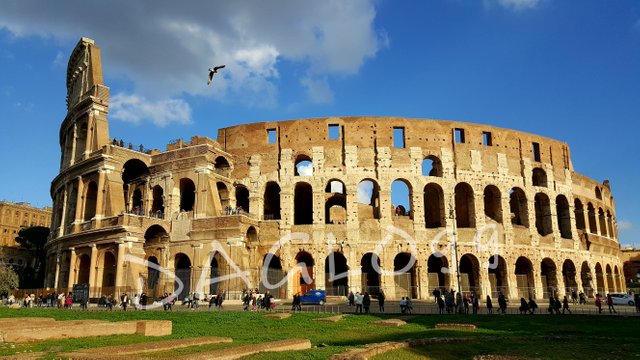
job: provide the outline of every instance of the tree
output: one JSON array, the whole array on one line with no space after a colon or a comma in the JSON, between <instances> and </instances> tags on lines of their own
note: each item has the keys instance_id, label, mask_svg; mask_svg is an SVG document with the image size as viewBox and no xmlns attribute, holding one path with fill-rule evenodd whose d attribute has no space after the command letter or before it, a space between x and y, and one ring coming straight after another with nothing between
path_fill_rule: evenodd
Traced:
<instances>
[{"instance_id":1,"label":"tree","mask_svg":"<svg viewBox=\"0 0 640 360\"><path fill-rule=\"evenodd\" d=\"M18 288L19 283L19 279L17 274L11 267L6 265L2 262L0 262L0 294L8 294L12 290Z\"/></svg>"},{"instance_id":2,"label":"tree","mask_svg":"<svg viewBox=\"0 0 640 360\"><path fill-rule=\"evenodd\" d=\"M25 227L20 230L15 240L23 248L32 251L35 260L32 266L29 262L24 268L18 270L18 274L20 278L20 288L39 288L44 286L45 254L44 248L49 236L50 228L39 226L33 226L31 227Z\"/></svg>"}]
</instances>

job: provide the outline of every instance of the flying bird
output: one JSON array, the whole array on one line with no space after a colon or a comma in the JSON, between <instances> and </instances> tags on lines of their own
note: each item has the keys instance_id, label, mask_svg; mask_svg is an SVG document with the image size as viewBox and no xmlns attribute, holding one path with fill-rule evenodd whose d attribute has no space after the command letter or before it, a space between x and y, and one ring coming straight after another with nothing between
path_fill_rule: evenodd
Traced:
<instances>
[{"instance_id":1,"label":"flying bird","mask_svg":"<svg viewBox=\"0 0 640 360\"><path fill-rule=\"evenodd\" d=\"M218 72L219 69L225 68L226 65L219 65L221 66L216 66L212 68L209 68L209 72L208 83L206 84L210 85L212 81L214 74Z\"/></svg>"}]
</instances>

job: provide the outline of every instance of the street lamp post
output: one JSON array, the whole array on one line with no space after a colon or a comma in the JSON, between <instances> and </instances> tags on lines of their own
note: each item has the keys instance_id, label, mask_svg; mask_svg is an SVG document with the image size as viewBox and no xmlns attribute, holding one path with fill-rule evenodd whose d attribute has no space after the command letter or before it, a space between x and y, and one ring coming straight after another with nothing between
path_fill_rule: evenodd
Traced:
<instances>
[{"instance_id":1,"label":"street lamp post","mask_svg":"<svg viewBox=\"0 0 640 360\"><path fill-rule=\"evenodd\" d=\"M456 269L457 287L458 294L456 297L456 301L458 296L462 296L461 288L460 273L459 261L457 247L457 228L454 213L453 205L450 200L449 207L449 219L451 220L453 232L452 237L453 235L453 244L454 256L456 264L455 269ZM462 310L462 301L458 301L457 307L459 312L463 311Z\"/></svg>"}]
</instances>

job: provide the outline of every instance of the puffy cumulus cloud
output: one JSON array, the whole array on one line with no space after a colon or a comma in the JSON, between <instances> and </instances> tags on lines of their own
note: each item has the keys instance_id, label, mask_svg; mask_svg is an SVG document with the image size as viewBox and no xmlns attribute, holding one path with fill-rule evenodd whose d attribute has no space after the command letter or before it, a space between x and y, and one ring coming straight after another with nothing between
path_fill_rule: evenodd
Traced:
<instances>
[{"instance_id":1,"label":"puffy cumulus cloud","mask_svg":"<svg viewBox=\"0 0 640 360\"><path fill-rule=\"evenodd\" d=\"M212 97L225 102L231 101L250 106L269 107L278 104L278 62L285 60L303 67L306 75L300 82L312 102L327 102L333 98L327 78L333 75L355 74L366 60L374 56L387 42L384 32L374 29L375 0L338 0L316 1L283 0L275 3L258 0L214 2L202 0L179 2L169 0L86 2L78 0L47 2L32 0L7 0L0 2L0 25L17 37L36 36L51 38L68 46L82 36L93 38L102 50L104 69L108 76L115 75L133 82L133 92L154 102L179 98L186 94ZM221 63L228 66L215 76L212 86L206 86L207 68ZM154 118L155 123L164 122Z\"/></svg>"},{"instance_id":2,"label":"puffy cumulus cloud","mask_svg":"<svg viewBox=\"0 0 640 360\"><path fill-rule=\"evenodd\" d=\"M312 176L313 174L313 165L311 162L307 161L303 161L297 165L296 166L297 171L300 176Z\"/></svg>"},{"instance_id":3,"label":"puffy cumulus cloud","mask_svg":"<svg viewBox=\"0 0 640 360\"><path fill-rule=\"evenodd\" d=\"M164 99L155 101L151 101L137 95L129 95L121 93L111 97L110 109L112 117L120 120L137 124L146 119L151 119L155 125L162 127L166 126L171 123L188 124L191 122L191 110L188 104L180 99Z\"/></svg>"},{"instance_id":4,"label":"puffy cumulus cloud","mask_svg":"<svg viewBox=\"0 0 640 360\"><path fill-rule=\"evenodd\" d=\"M618 220L618 227L619 231L627 231L633 229L633 225L631 221L624 220L620 220L619 222Z\"/></svg>"},{"instance_id":5,"label":"puffy cumulus cloud","mask_svg":"<svg viewBox=\"0 0 640 360\"><path fill-rule=\"evenodd\" d=\"M531 9L537 7L541 0L484 0L485 5L492 5L494 2L505 8L515 11L521 11Z\"/></svg>"},{"instance_id":6,"label":"puffy cumulus cloud","mask_svg":"<svg viewBox=\"0 0 640 360\"><path fill-rule=\"evenodd\" d=\"M357 191L357 199L359 203L366 204L368 205L371 204L374 186L373 182L369 181L363 181L358 184Z\"/></svg>"}]
</instances>

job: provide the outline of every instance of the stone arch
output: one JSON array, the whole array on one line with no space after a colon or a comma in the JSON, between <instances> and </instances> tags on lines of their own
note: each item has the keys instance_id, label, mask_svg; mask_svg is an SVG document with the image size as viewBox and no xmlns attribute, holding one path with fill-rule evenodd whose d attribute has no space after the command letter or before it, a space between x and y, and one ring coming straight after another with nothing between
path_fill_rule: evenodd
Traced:
<instances>
[{"instance_id":1,"label":"stone arch","mask_svg":"<svg viewBox=\"0 0 640 360\"><path fill-rule=\"evenodd\" d=\"M578 285L576 277L576 268L572 260L566 259L563 264L562 268L562 272L563 280L565 288L565 294L571 294L572 290L578 292Z\"/></svg>"},{"instance_id":2,"label":"stone arch","mask_svg":"<svg viewBox=\"0 0 640 360\"><path fill-rule=\"evenodd\" d=\"M96 214L97 201L98 189L97 185L94 181L90 181L87 188L85 195L84 219L86 221L91 220Z\"/></svg>"},{"instance_id":3,"label":"stone arch","mask_svg":"<svg viewBox=\"0 0 640 360\"><path fill-rule=\"evenodd\" d=\"M147 165L141 159L131 159L124 163L122 171L123 189L125 204L125 210L129 211L133 211L134 207L132 200L133 194L137 189L141 191L141 198L144 198L144 189L150 173ZM139 204L138 205L141 213L145 209Z\"/></svg>"},{"instance_id":4,"label":"stone arch","mask_svg":"<svg viewBox=\"0 0 640 360\"><path fill-rule=\"evenodd\" d=\"M313 165L312 158L305 154L298 154L295 161L294 172L294 176L313 176Z\"/></svg>"},{"instance_id":5,"label":"stone arch","mask_svg":"<svg viewBox=\"0 0 640 360\"><path fill-rule=\"evenodd\" d=\"M294 266L300 269L298 274L294 278L294 293L299 293L303 294L310 290L315 289L315 279L314 268L315 262L313 256L309 253L305 251L301 251L296 254L294 262Z\"/></svg>"},{"instance_id":6,"label":"stone arch","mask_svg":"<svg viewBox=\"0 0 640 360\"><path fill-rule=\"evenodd\" d=\"M342 224L346 222L347 210L346 189L343 182L338 180L329 180L325 189L325 224Z\"/></svg>"},{"instance_id":7,"label":"stone arch","mask_svg":"<svg viewBox=\"0 0 640 360\"><path fill-rule=\"evenodd\" d=\"M218 251L214 254L212 254L209 266L210 266L209 283L209 294L218 294L222 288L220 286L223 280L219 279L220 277L226 275L224 270L227 262L221 255Z\"/></svg>"},{"instance_id":8,"label":"stone arch","mask_svg":"<svg viewBox=\"0 0 640 360\"><path fill-rule=\"evenodd\" d=\"M179 253L175 255L175 273L176 279L174 285L174 290L176 293L177 298L181 300L187 297L191 291L191 269L192 265L189 256L183 253ZM179 286L179 281L182 283L183 287L181 291L177 293Z\"/></svg>"},{"instance_id":9,"label":"stone arch","mask_svg":"<svg viewBox=\"0 0 640 360\"><path fill-rule=\"evenodd\" d=\"M101 265L100 267L102 271L101 294L106 296L111 295L115 295L117 292L115 288L116 268L116 258L113 252L109 251L105 251L101 258Z\"/></svg>"},{"instance_id":10,"label":"stone arch","mask_svg":"<svg viewBox=\"0 0 640 360\"><path fill-rule=\"evenodd\" d=\"M379 294L381 290L381 280L381 273L380 260L377 254L369 252L363 255L360 262L361 270L362 292L367 292L370 294Z\"/></svg>"},{"instance_id":11,"label":"stone arch","mask_svg":"<svg viewBox=\"0 0 640 360\"><path fill-rule=\"evenodd\" d=\"M90 284L90 264L91 262L89 254L83 254L78 257L77 262L77 275L76 284Z\"/></svg>"},{"instance_id":12,"label":"stone arch","mask_svg":"<svg viewBox=\"0 0 640 360\"><path fill-rule=\"evenodd\" d=\"M463 293L474 293L481 297L480 271L480 267L478 259L473 255L469 253L463 255L460 259L459 269L460 273L460 287Z\"/></svg>"},{"instance_id":13,"label":"stone arch","mask_svg":"<svg viewBox=\"0 0 640 360\"><path fill-rule=\"evenodd\" d=\"M600 235L604 237L608 237L608 233L606 223L606 221L603 209L601 207L599 208L598 209L598 217L599 221Z\"/></svg>"},{"instance_id":14,"label":"stone arch","mask_svg":"<svg viewBox=\"0 0 640 360\"><path fill-rule=\"evenodd\" d=\"M555 263L552 259L548 258L544 258L541 262L541 267L540 265L541 273L540 272L541 277L543 292L543 298L548 298L551 296L555 296L558 288L557 275L557 270Z\"/></svg>"},{"instance_id":15,"label":"stone arch","mask_svg":"<svg viewBox=\"0 0 640 360\"><path fill-rule=\"evenodd\" d=\"M533 267L531 261L527 257L521 256L516 260L515 267L515 271L517 283L517 287L518 297L530 298L536 298L535 289L535 283L533 273Z\"/></svg>"},{"instance_id":16,"label":"stone arch","mask_svg":"<svg viewBox=\"0 0 640 360\"><path fill-rule=\"evenodd\" d=\"M349 270L346 257L341 252L332 252L325 258L325 287L327 295L338 296L347 296L349 292L348 274Z\"/></svg>"},{"instance_id":17,"label":"stone arch","mask_svg":"<svg viewBox=\"0 0 640 360\"><path fill-rule=\"evenodd\" d=\"M455 202L456 224L458 228L471 228L475 227L475 204L473 187L466 183L458 183L455 188Z\"/></svg>"},{"instance_id":18,"label":"stone arch","mask_svg":"<svg viewBox=\"0 0 640 360\"><path fill-rule=\"evenodd\" d=\"M392 203L394 207L393 211L393 215L398 216L407 216L411 219L413 219L413 210L412 201L413 195L413 189L410 182L405 179L397 179L392 182L391 189L391 195Z\"/></svg>"},{"instance_id":19,"label":"stone arch","mask_svg":"<svg viewBox=\"0 0 640 360\"><path fill-rule=\"evenodd\" d=\"M574 199L574 211L576 222L576 227L579 231L580 230L586 231L585 218L585 212L584 207L582 203L578 198Z\"/></svg>"},{"instance_id":20,"label":"stone arch","mask_svg":"<svg viewBox=\"0 0 640 360\"><path fill-rule=\"evenodd\" d=\"M604 199L602 197L602 193L599 187L597 185L595 188L595 195L596 199L600 200Z\"/></svg>"},{"instance_id":21,"label":"stone arch","mask_svg":"<svg viewBox=\"0 0 640 360\"><path fill-rule=\"evenodd\" d=\"M509 293L508 274L507 264L505 260L502 256L496 254L488 258L487 264L489 281L491 292L491 297L496 299L499 295L501 293L507 297Z\"/></svg>"},{"instance_id":22,"label":"stone arch","mask_svg":"<svg viewBox=\"0 0 640 360\"><path fill-rule=\"evenodd\" d=\"M425 222L426 228L435 228L444 227L446 223L444 204L444 193L442 188L437 183L429 183L424 188L424 200Z\"/></svg>"},{"instance_id":23,"label":"stone arch","mask_svg":"<svg viewBox=\"0 0 640 360\"><path fill-rule=\"evenodd\" d=\"M572 239L571 224L571 213L568 200L564 195L558 195L556 198L556 210L558 223L558 227L562 238L568 239Z\"/></svg>"},{"instance_id":24,"label":"stone arch","mask_svg":"<svg viewBox=\"0 0 640 360\"><path fill-rule=\"evenodd\" d=\"M484 190L484 212L486 217L495 221L502 224L502 211L501 192L496 186L492 185L487 185Z\"/></svg>"},{"instance_id":25,"label":"stone arch","mask_svg":"<svg viewBox=\"0 0 640 360\"><path fill-rule=\"evenodd\" d=\"M247 242L252 243L257 243L259 238L258 237L258 233L255 227L254 226L250 226L247 230L245 235Z\"/></svg>"},{"instance_id":26,"label":"stone arch","mask_svg":"<svg viewBox=\"0 0 640 360\"><path fill-rule=\"evenodd\" d=\"M369 219L380 219L380 198L379 194L380 190L378 183L372 179L364 179L359 182L357 189L358 209L358 216L360 220Z\"/></svg>"},{"instance_id":27,"label":"stone arch","mask_svg":"<svg viewBox=\"0 0 640 360\"><path fill-rule=\"evenodd\" d=\"M548 186L547 181L547 176L546 171L541 168L537 168L537 167L532 170L532 185L535 186L542 187L546 187Z\"/></svg>"},{"instance_id":28,"label":"stone arch","mask_svg":"<svg viewBox=\"0 0 640 360\"><path fill-rule=\"evenodd\" d=\"M155 224L149 227L145 232L144 236L145 244L150 243L159 243L166 239L169 237L167 230L163 226Z\"/></svg>"},{"instance_id":29,"label":"stone arch","mask_svg":"<svg viewBox=\"0 0 640 360\"><path fill-rule=\"evenodd\" d=\"M596 279L596 291L598 294L605 295L604 290L605 292L605 282L604 278L603 269L600 263L598 262L595 267Z\"/></svg>"},{"instance_id":30,"label":"stone arch","mask_svg":"<svg viewBox=\"0 0 640 360\"><path fill-rule=\"evenodd\" d=\"M534 204L536 219L536 228L539 235L544 236L551 234L553 232L552 227L551 210L549 197L543 193L536 193L534 200Z\"/></svg>"},{"instance_id":31,"label":"stone arch","mask_svg":"<svg viewBox=\"0 0 640 360\"><path fill-rule=\"evenodd\" d=\"M418 297L417 281L416 276L417 275L416 268L416 259L412 254L405 252L401 252L394 257L394 274L395 294L396 298L404 296L409 296L414 299Z\"/></svg>"},{"instance_id":32,"label":"stone arch","mask_svg":"<svg viewBox=\"0 0 640 360\"><path fill-rule=\"evenodd\" d=\"M299 182L295 184L294 201L294 225L313 224L313 190L311 184L304 182Z\"/></svg>"},{"instance_id":33,"label":"stone arch","mask_svg":"<svg viewBox=\"0 0 640 360\"><path fill-rule=\"evenodd\" d=\"M250 199L249 190L245 186L241 185L237 185L235 190L236 204L236 209L241 211L237 212L246 214L250 213Z\"/></svg>"},{"instance_id":34,"label":"stone arch","mask_svg":"<svg viewBox=\"0 0 640 360\"><path fill-rule=\"evenodd\" d=\"M228 177L230 173L231 167L229 162L226 157L222 156L219 156L215 159L214 164L214 171L219 174L223 176Z\"/></svg>"},{"instance_id":35,"label":"stone arch","mask_svg":"<svg viewBox=\"0 0 640 360\"><path fill-rule=\"evenodd\" d=\"M196 188L194 182L189 178L183 178L179 180L180 196L180 211L190 212L194 210L195 201L196 197Z\"/></svg>"},{"instance_id":36,"label":"stone arch","mask_svg":"<svg viewBox=\"0 0 640 360\"><path fill-rule=\"evenodd\" d=\"M281 220L281 199L280 197L281 189L277 182L271 181L265 185L263 216L264 220Z\"/></svg>"},{"instance_id":37,"label":"stone arch","mask_svg":"<svg viewBox=\"0 0 640 360\"><path fill-rule=\"evenodd\" d=\"M510 199L509 203L510 205L511 221L512 225L520 226L529 227L528 210L528 205L526 195L522 189L517 187L515 187L510 190Z\"/></svg>"},{"instance_id":38,"label":"stone arch","mask_svg":"<svg viewBox=\"0 0 640 360\"><path fill-rule=\"evenodd\" d=\"M155 185L152 190L152 207L151 211L153 216L160 218L164 217L165 208L164 201L164 189L159 185Z\"/></svg>"},{"instance_id":39,"label":"stone arch","mask_svg":"<svg viewBox=\"0 0 640 360\"><path fill-rule=\"evenodd\" d=\"M584 292L587 297L594 297L593 280L593 276L591 270L587 261L583 261L581 268L581 277L582 287Z\"/></svg>"},{"instance_id":40,"label":"stone arch","mask_svg":"<svg viewBox=\"0 0 640 360\"><path fill-rule=\"evenodd\" d=\"M283 270L280 257L268 252L263 258L262 263L263 267L260 272L261 282L260 280L259 288L261 293L265 293L268 291L272 291L274 296L281 298L286 298L287 282L288 284L287 274ZM278 287L274 289L273 288L281 282L283 283Z\"/></svg>"},{"instance_id":41,"label":"stone arch","mask_svg":"<svg viewBox=\"0 0 640 360\"><path fill-rule=\"evenodd\" d=\"M438 253L439 257L434 254L430 255L427 261L427 266L429 289L433 289L437 288L443 293L449 290L450 286L450 273L449 264L447 259L443 254Z\"/></svg>"},{"instance_id":42,"label":"stone arch","mask_svg":"<svg viewBox=\"0 0 640 360\"><path fill-rule=\"evenodd\" d=\"M614 292L615 288L614 282L613 279L613 274L611 266L608 264L607 264L605 270L606 268L606 276L607 288L609 293Z\"/></svg>"},{"instance_id":43,"label":"stone arch","mask_svg":"<svg viewBox=\"0 0 640 360\"><path fill-rule=\"evenodd\" d=\"M442 177L443 173L442 164L439 158L433 155L429 155L423 159L421 166L423 176L427 176Z\"/></svg>"},{"instance_id":44,"label":"stone arch","mask_svg":"<svg viewBox=\"0 0 640 360\"><path fill-rule=\"evenodd\" d=\"M589 232L593 234L597 234L596 215L595 209L593 205L589 202L587 206L588 217L589 223Z\"/></svg>"}]
</instances>

